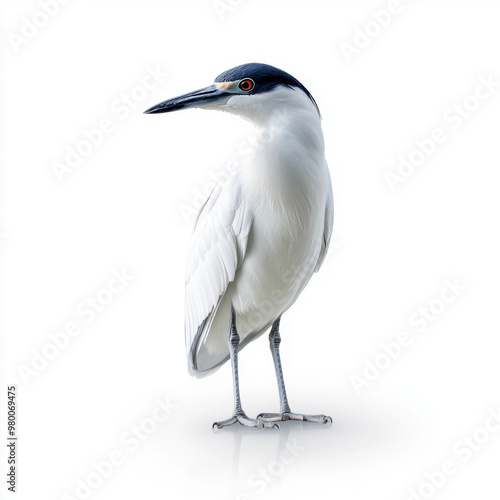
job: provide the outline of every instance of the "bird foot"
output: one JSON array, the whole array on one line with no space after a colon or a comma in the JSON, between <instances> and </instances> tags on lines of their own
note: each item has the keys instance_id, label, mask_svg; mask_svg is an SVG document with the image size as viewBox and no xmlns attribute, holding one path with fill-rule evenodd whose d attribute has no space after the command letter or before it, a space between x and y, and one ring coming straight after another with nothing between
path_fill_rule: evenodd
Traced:
<instances>
[{"instance_id":1,"label":"bird foot","mask_svg":"<svg viewBox=\"0 0 500 500\"><path fill-rule=\"evenodd\" d=\"M326 415L312 415L302 414L290 412L283 412L281 413L262 413L257 416L257 419L266 422L274 422L291 420L294 421L304 421L323 424L332 424L332 418Z\"/></svg>"},{"instance_id":2,"label":"bird foot","mask_svg":"<svg viewBox=\"0 0 500 500\"><path fill-rule=\"evenodd\" d=\"M266 421L258 418L256 419L249 418L245 413L239 413L234 415L230 418L219 422L215 422L212 427L214 429L221 429L228 426L238 423L246 427L267 428L271 428L278 429L279 425L275 423Z\"/></svg>"}]
</instances>

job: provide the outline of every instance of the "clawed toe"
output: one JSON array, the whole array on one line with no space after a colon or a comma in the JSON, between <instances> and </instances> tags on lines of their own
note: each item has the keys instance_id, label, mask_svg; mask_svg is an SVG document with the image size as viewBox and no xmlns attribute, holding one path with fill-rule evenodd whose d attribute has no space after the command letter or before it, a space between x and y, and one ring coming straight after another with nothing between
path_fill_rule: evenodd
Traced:
<instances>
[{"instance_id":1,"label":"clawed toe","mask_svg":"<svg viewBox=\"0 0 500 500\"><path fill-rule=\"evenodd\" d=\"M249 418L246 414L242 413L234 416L224 421L216 422L212 425L213 430L217 429L221 429L232 425L238 423L246 427L279 429L278 424L258 418L256 419Z\"/></svg>"},{"instance_id":2,"label":"clawed toe","mask_svg":"<svg viewBox=\"0 0 500 500\"><path fill-rule=\"evenodd\" d=\"M257 419L259 419L263 421L273 422L284 421L283 414L279 413L260 413L257 417Z\"/></svg>"},{"instance_id":3,"label":"clawed toe","mask_svg":"<svg viewBox=\"0 0 500 500\"><path fill-rule=\"evenodd\" d=\"M332 424L332 418L326 415L313 415L301 414L290 412L284 412L282 413L262 413L258 415L257 419L260 419L264 421L271 422L286 421L290 420L295 421L303 421L315 423L326 424Z\"/></svg>"}]
</instances>

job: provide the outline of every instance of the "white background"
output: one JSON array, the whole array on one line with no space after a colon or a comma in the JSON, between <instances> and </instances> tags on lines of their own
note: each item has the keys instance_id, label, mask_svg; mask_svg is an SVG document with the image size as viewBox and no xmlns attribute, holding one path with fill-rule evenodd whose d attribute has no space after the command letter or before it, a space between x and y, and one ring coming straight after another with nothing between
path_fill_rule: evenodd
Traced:
<instances>
[{"instance_id":1,"label":"white background","mask_svg":"<svg viewBox=\"0 0 500 500\"><path fill-rule=\"evenodd\" d=\"M18 385L18 499L84 498L76 485L91 478L89 498L292 499L321 494L333 498L408 499L412 488L428 499L497 498L499 494L500 432L482 430L490 412L499 410L499 258L499 86L458 126L444 120L448 110L473 95L482 77L500 81L500 2L403 2L386 27L348 62L342 50L388 2L345 2L245 0L220 16L211 1L71 1L17 51L12 39L41 9L37 1L2 0L2 26L2 218L0 222L2 262L2 432L4 437L6 386ZM334 426L284 425L280 431L242 433L239 428L213 434L210 424L231 414L232 392L229 365L203 381L190 378L186 369L183 328L183 288L185 257L192 228L185 208L195 205L231 152L253 132L250 124L226 114L197 110L147 117L141 111L162 100L209 85L220 72L245 62L265 62L287 70L308 87L321 107L336 208L333 245L326 263L282 322L282 355L290 402L295 411L331 414ZM249 415L277 409L277 392L266 337L244 350L240 358L243 403ZM397 171L400 154L406 157L439 126L448 138L392 192L384 173ZM78 166L59 180L52 167L105 118L115 126ZM76 311L81 303L105 289L115 269L134 277L90 323ZM392 342L404 330L414 341L358 392L352 376L362 377L367 361L383 360L381 343ZM74 320L82 330L47 364L26 378L19 372L51 343L50 337ZM440 488L425 486L426 474L440 469L446 460L455 466ZM123 461L101 482L92 464L120 453ZM447 278L465 287L451 304L439 302ZM168 73L154 89L140 91L148 67ZM169 417L156 425L152 419L159 398L177 406ZM419 329L409 319L431 303L438 312ZM141 424L147 432L137 449L126 442L127 433ZM136 100L124 108L116 102L132 92ZM475 436L471 445L461 443L465 435ZM7 464L3 451L2 478Z\"/></svg>"}]
</instances>

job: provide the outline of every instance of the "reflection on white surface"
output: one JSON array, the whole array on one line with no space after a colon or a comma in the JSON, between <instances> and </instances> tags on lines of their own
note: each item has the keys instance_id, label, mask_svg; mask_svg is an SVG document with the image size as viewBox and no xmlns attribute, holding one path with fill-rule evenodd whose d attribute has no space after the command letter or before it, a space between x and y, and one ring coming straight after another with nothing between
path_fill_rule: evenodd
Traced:
<instances>
[{"instance_id":1,"label":"reflection on white surface","mask_svg":"<svg viewBox=\"0 0 500 500\"><path fill-rule=\"evenodd\" d=\"M282 483L282 477L296 460L300 460L307 448L303 442L307 441L299 436L303 432L325 432L329 426L315 425L299 422L281 422L279 430L274 431L254 429L250 429L240 426L235 426L228 430L218 431L232 433L233 439L232 472L231 474L232 492L238 492L236 498L249 498L263 493L268 489ZM251 462L259 465L254 472L245 477L240 468L247 466L250 461L250 450L254 442L262 445L253 454ZM242 448L245 443L247 452L242 454ZM273 435L269 436L270 431Z\"/></svg>"},{"instance_id":2,"label":"reflection on white surface","mask_svg":"<svg viewBox=\"0 0 500 500\"><path fill-rule=\"evenodd\" d=\"M276 430L247 428L237 425L213 432L208 429L200 434L190 436L191 456L187 470L185 499L230 500L297 498L317 490L318 495L326 489L325 476L331 481L330 491L336 491L335 480L343 485L347 476L356 470L361 471L367 468L376 470L389 457L417 445L418 425L409 415L402 415L392 409L392 418L369 403L364 407L351 403L333 412L333 424L329 426L300 422L280 422L280 429ZM358 491L370 491L367 485L357 484Z\"/></svg>"}]
</instances>

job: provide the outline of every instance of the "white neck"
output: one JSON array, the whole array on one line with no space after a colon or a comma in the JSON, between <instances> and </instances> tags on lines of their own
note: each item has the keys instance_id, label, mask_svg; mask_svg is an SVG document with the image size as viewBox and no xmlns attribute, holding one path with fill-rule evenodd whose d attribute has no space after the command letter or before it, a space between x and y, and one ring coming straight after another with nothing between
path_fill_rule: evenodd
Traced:
<instances>
[{"instance_id":1,"label":"white neck","mask_svg":"<svg viewBox=\"0 0 500 500\"><path fill-rule=\"evenodd\" d=\"M254 147L241 152L235 162L242 167L241 176L247 188L253 192L255 201L269 207L278 207L281 213L295 213L300 207L300 213L305 214L317 203L323 203L325 185L328 177L324 149L324 142L320 118L317 108L308 96L299 89L294 90L286 87L278 86L270 92L261 95L247 96L238 96L230 99L222 109L238 115L254 123L260 133Z\"/></svg>"},{"instance_id":2,"label":"white neck","mask_svg":"<svg viewBox=\"0 0 500 500\"><path fill-rule=\"evenodd\" d=\"M248 120L261 130L268 130L279 134L284 132L293 134L295 139L305 144L323 154L324 144L319 113L316 107L309 97L300 89L287 87L279 85L269 92L247 96L233 96L221 110L227 111Z\"/></svg>"}]
</instances>

